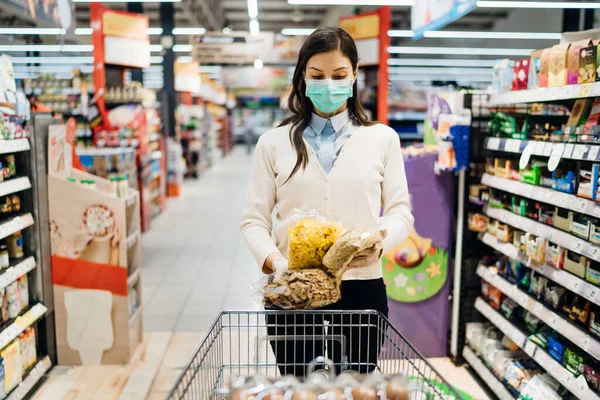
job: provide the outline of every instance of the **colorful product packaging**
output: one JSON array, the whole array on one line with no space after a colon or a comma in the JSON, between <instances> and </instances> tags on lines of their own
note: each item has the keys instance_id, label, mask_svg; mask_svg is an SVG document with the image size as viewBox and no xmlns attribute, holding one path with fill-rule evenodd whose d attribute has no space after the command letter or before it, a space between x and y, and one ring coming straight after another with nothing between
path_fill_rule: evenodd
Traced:
<instances>
[{"instance_id":1,"label":"colorful product packaging","mask_svg":"<svg viewBox=\"0 0 600 400\"><path fill-rule=\"evenodd\" d=\"M600 100L595 100L592 106L590 111L586 122L583 127L582 135L591 135L591 128L595 126L600 125ZM581 140L583 141L587 141L587 137Z\"/></svg>"},{"instance_id":2,"label":"colorful product packaging","mask_svg":"<svg viewBox=\"0 0 600 400\"><path fill-rule=\"evenodd\" d=\"M540 84L539 81L539 76L541 68L541 56L544 49L539 49L541 50L536 50L531 53L530 61L529 66L529 72L527 88L530 89L534 89L538 88Z\"/></svg>"},{"instance_id":3,"label":"colorful product packaging","mask_svg":"<svg viewBox=\"0 0 600 400\"><path fill-rule=\"evenodd\" d=\"M567 84L568 57L570 44L560 44L552 47L550 58L550 63L548 79L548 87L559 87Z\"/></svg>"},{"instance_id":4,"label":"colorful product packaging","mask_svg":"<svg viewBox=\"0 0 600 400\"><path fill-rule=\"evenodd\" d=\"M597 262L593 260L590 260L590 263L587 269L586 274L586 280L591 283L595 285L600 285L600 263Z\"/></svg>"},{"instance_id":5,"label":"colorful product packaging","mask_svg":"<svg viewBox=\"0 0 600 400\"><path fill-rule=\"evenodd\" d=\"M4 371L5 375L4 384L4 389L5 393L8 393L14 389L22 380L22 368L20 362L21 360L19 350L19 345L17 342L13 341L0 352L0 357L2 357L4 361Z\"/></svg>"},{"instance_id":6,"label":"colorful product packaging","mask_svg":"<svg viewBox=\"0 0 600 400\"><path fill-rule=\"evenodd\" d=\"M574 214L571 219L570 228L570 232L575 235L585 240L588 240L590 233L592 223L591 219L587 216L582 214Z\"/></svg>"},{"instance_id":7,"label":"colorful product packaging","mask_svg":"<svg viewBox=\"0 0 600 400\"><path fill-rule=\"evenodd\" d=\"M512 80L514 64L514 61L507 59L504 59L496 61L493 67L492 86L493 89L498 92L505 92L510 90L512 86Z\"/></svg>"},{"instance_id":8,"label":"colorful product packaging","mask_svg":"<svg viewBox=\"0 0 600 400\"><path fill-rule=\"evenodd\" d=\"M575 172L571 170L562 168L559 167L552 172L553 185L553 189L559 191L571 194L575 192L576 184L576 180L577 176Z\"/></svg>"},{"instance_id":9,"label":"colorful product packaging","mask_svg":"<svg viewBox=\"0 0 600 400\"><path fill-rule=\"evenodd\" d=\"M538 78L539 82L539 88L545 88L549 86L550 64L551 60L552 48L548 48L543 50L540 56L540 70Z\"/></svg>"},{"instance_id":10,"label":"colorful product packaging","mask_svg":"<svg viewBox=\"0 0 600 400\"><path fill-rule=\"evenodd\" d=\"M531 59L527 58L525 59L517 60L514 65L513 74L512 89L513 91L520 90L526 90L528 87L528 79L530 71L530 65Z\"/></svg>"},{"instance_id":11,"label":"colorful product packaging","mask_svg":"<svg viewBox=\"0 0 600 400\"><path fill-rule=\"evenodd\" d=\"M572 273L577 276L581 278L585 278L588 265L589 265L589 260L585 257L576 253L567 250L565 256L564 265L563 269Z\"/></svg>"},{"instance_id":12,"label":"colorful product packaging","mask_svg":"<svg viewBox=\"0 0 600 400\"><path fill-rule=\"evenodd\" d=\"M552 244L553 243L548 243L546 249L545 263L555 268L559 269L563 269L564 265L565 249L560 246Z\"/></svg>"},{"instance_id":13,"label":"colorful product packaging","mask_svg":"<svg viewBox=\"0 0 600 400\"><path fill-rule=\"evenodd\" d=\"M576 100L573 106L568 120L566 124L567 127L573 127L578 126L584 124L586 120L593 103L593 98L583 98Z\"/></svg>"},{"instance_id":14,"label":"colorful product packaging","mask_svg":"<svg viewBox=\"0 0 600 400\"><path fill-rule=\"evenodd\" d=\"M592 46L581 48L580 53L579 65L578 74L579 72L578 81L579 84L590 83L596 82L596 69L597 49L598 49L597 45L592 45Z\"/></svg>"},{"instance_id":15,"label":"colorful product packaging","mask_svg":"<svg viewBox=\"0 0 600 400\"><path fill-rule=\"evenodd\" d=\"M573 212L568 210L556 207L554 217L553 223L556 228L566 231L570 231L570 222L572 218Z\"/></svg>"},{"instance_id":16,"label":"colorful product packaging","mask_svg":"<svg viewBox=\"0 0 600 400\"><path fill-rule=\"evenodd\" d=\"M570 44L558 45L559 46L567 46L568 50L567 55L567 64L568 68L567 73L567 80L566 84L578 84L579 79L579 75L581 51L584 48L586 48L592 45L591 39L586 39L584 40L577 41Z\"/></svg>"},{"instance_id":17,"label":"colorful product packaging","mask_svg":"<svg viewBox=\"0 0 600 400\"><path fill-rule=\"evenodd\" d=\"M600 245L600 222L596 219L594 219L593 222L592 226L590 229L590 234L589 238L590 242L591 242L595 244Z\"/></svg>"}]
</instances>

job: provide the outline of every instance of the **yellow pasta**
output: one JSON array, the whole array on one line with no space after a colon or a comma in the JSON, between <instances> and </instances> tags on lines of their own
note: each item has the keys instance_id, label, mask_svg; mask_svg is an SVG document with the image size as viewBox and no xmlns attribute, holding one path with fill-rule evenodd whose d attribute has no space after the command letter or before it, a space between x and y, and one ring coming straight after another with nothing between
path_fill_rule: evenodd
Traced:
<instances>
[{"instance_id":1,"label":"yellow pasta","mask_svg":"<svg viewBox=\"0 0 600 400\"><path fill-rule=\"evenodd\" d=\"M293 270L312 268L323 268L323 258L328 250L341 235L342 229L340 224L332 221L304 218L288 229L289 249L288 253L289 263L289 268Z\"/></svg>"}]
</instances>

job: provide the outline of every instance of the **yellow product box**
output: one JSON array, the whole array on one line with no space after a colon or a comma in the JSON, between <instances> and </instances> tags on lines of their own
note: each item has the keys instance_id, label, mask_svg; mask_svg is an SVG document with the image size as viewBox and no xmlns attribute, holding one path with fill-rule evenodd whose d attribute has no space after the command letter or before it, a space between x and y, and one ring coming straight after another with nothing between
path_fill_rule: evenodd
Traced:
<instances>
[{"instance_id":1,"label":"yellow product box","mask_svg":"<svg viewBox=\"0 0 600 400\"><path fill-rule=\"evenodd\" d=\"M567 64L568 68L567 75L567 84L578 84L579 82L580 50L593 44L592 43L591 39L585 39L571 43L568 51L567 58Z\"/></svg>"},{"instance_id":2,"label":"yellow product box","mask_svg":"<svg viewBox=\"0 0 600 400\"><path fill-rule=\"evenodd\" d=\"M548 87L549 74L550 70L550 61L552 52L552 48L542 49L540 56L540 69L538 79L538 85L540 88L544 88Z\"/></svg>"},{"instance_id":3,"label":"yellow product box","mask_svg":"<svg viewBox=\"0 0 600 400\"><path fill-rule=\"evenodd\" d=\"M552 49L550 56L550 60L548 80L548 87L557 87L566 85L567 81L567 61L570 44L563 44L559 45L555 45Z\"/></svg>"},{"instance_id":4,"label":"yellow product box","mask_svg":"<svg viewBox=\"0 0 600 400\"><path fill-rule=\"evenodd\" d=\"M20 353L19 348L19 344L17 341L13 341L0 352L0 355L3 359L5 375L4 382L4 392L8 393L14 389L22 380L22 370Z\"/></svg>"}]
</instances>

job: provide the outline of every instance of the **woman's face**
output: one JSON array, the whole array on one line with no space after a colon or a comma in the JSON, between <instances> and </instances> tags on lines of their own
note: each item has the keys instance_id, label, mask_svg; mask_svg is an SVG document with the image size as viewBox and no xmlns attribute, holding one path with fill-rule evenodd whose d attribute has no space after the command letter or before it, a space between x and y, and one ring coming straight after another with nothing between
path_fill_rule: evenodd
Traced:
<instances>
[{"instance_id":1,"label":"woman's face","mask_svg":"<svg viewBox=\"0 0 600 400\"><path fill-rule=\"evenodd\" d=\"M311 57L306 65L305 76L306 79L330 79L335 80L354 79L355 75L355 71L353 71L350 59L338 50L327 52L319 53Z\"/></svg>"}]
</instances>

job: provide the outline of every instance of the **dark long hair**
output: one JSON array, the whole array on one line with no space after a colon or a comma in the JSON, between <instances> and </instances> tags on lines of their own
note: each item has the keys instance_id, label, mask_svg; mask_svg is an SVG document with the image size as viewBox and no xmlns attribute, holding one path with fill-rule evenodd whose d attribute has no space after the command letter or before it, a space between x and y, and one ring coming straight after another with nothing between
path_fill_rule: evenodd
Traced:
<instances>
[{"instance_id":1,"label":"dark long hair","mask_svg":"<svg viewBox=\"0 0 600 400\"><path fill-rule=\"evenodd\" d=\"M298 171L305 168L308 162L308 152L303 137L303 133L310 123L313 110L313 105L310 99L305 95L306 85L304 78L307 64L310 58L316 54L339 50L350 60L354 73L357 69L359 59L356 46L351 36L340 27L319 27L306 40L300 50L293 77L292 85L288 101L288 107L293 114L282 122L280 126L291 124L290 135L290 140L295 149L297 156L296 164L286 182ZM351 121L356 125L362 126L373 125L375 122L369 121L359 100L357 84L355 80L353 87L353 96L347 100L347 107Z\"/></svg>"}]
</instances>

